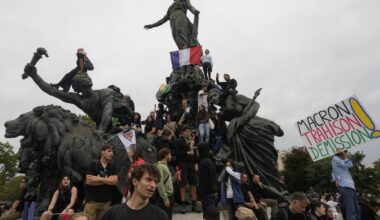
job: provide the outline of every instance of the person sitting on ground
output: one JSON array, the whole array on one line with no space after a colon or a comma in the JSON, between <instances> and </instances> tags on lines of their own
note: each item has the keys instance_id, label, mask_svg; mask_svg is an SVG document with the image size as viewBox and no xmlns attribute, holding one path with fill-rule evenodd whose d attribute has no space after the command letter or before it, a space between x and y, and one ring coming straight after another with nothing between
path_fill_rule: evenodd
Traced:
<instances>
[{"instance_id":1,"label":"person sitting on ground","mask_svg":"<svg viewBox=\"0 0 380 220\"><path fill-rule=\"evenodd\" d=\"M319 201L312 201L310 207L309 216L308 220L323 220L325 215L326 215L326 209L324 203L323 203Z\"/></svg>"},{"instance_id":2,"label":"person sitting on ground","mask_svg":"<svg viewBox=\"0 0 380 220\"><path fill-rule=\"evenodd\" d=\"M245 202L244 201L244 206L248 208L252 209L256 216L258 220L266 220L268 219L267 215L266 208L264 207L260 204L256 203L256 201L254 197L251 188L250 190L251 186L248 183L248 175L245 173L243 173L242 172L240 182L241 180L241 187Z\"/></svg>"},{"instance_id":3,"label":"person sitting on ground","mask_svg":"<svg viewBox=\"0 0 380 220\"><path fill-rule=\"evenodd\" d=\"M291 200L289 206L279 209L276 216L277 220L307 220L307 216L305 212L307 206L309 201L307 196L305 193L301 192L294 192L291 196Z\"/></svg>"},{"instance_id":4,"label":"person sitting on ground","mask_svg":"<svg viewBox=\"0 0 380 220\"><path fill-rule=\"evenodd\" d=\"M63 77L59 82L55 84L50 85L56 89L60 87L64 90L62 91L68 92L70 89L74 76L78 73L87 73L87 71L95 69L94 68L94 67L83 48L79 48L76 53L77 57L77 63L76 61L77 66Z\"/></svg>"},{"instance_id":5,"label":"person sitting on ground","mask_svg":"<svg viewBox=\"0 0 380 220\"><path fill-rule=\"evenodd\" d=\"M58 219L58 214L67 214L71 215L74 214L74 210L78 207L75 207L77 199L78 191L76 187L71 184L71 180L69 176L63 176L62 180L61 178L60 184L58 188L54 193L51 201L49 205L47 210L42 214L41 219L42 220L49 220L53 218L54 219Z\"/></svg>"},{"instance_id":6,"label":"person sitting on ground","mask_svg":"<svg viewBox=\"0 0 380 220\"><path fill-rule=\"evenodd\" d=\"M131 175L131 181L133 190L133 194L128 202L120 204L114 206L110 209L103 215L102 220L117 220L121 219L128 220L167 220L169 219L166 213L158 207L150 204L149 200L153 194L156 189L157 185L160 180L160 174L157 168L154 165L144 164L134 170Z\"/></svg>"},{"instance_id":7,"label":"person sitting on ground","mask_svg":"<svg viewBox=\"0 0 380 220\"><path fill-rule=\"evenodd\" d=\"M245 207L239 207L236 212L236 213L235 217L236 215L237 220L256 220L256 217L253 211L252 210Z\"/></svg>"},{"instance_id":8,"label":"person sitting on ground","mask_svg":"<svg viewBox=\"0 0 380 220\"><path fill-rule=\"evenodd\" d=\"M270 207L271 209L271 218L272 220L276 219L276 214L278 210L278 204L277 200L269 198L268 197L267 188L264 187L263 183L262 183L259 175L253 175L252 180L252 192L255 199L259 206L265 208Z\"/></svg>"},{"instance_id":9,"label":"person sitting on ground","mask_svg":"<svg viewBox=\"0 0 380 220\"><path fill-rule=\"evenodd\" d=\"M209 206L206 210L204 215L204 219L207 220L220 220L220 213L217 207L213 205L211 206Z\"/></svg>"}]
</instances>

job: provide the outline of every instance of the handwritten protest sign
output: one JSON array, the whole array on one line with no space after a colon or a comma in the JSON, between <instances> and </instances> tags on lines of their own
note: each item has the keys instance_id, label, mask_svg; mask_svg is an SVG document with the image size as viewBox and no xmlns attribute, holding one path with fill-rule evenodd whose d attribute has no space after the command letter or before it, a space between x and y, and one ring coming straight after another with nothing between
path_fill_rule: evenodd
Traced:
<instances>
[{"instance_id":1,"label":"handwritten protest sign","mask_svg":"<svg viewBox=\"0 0 380 220\"><path fill-rule=\"evenodd\" d=\"M334 155L337 147L349 150L349 149L359 147L376 139L380 141L380 131L356 96L353 96L336 104L329 106L325 109L317 112L309 116L302 120L296 122L296 126L301 137L306 145L307 150L313 161L315 161Z\"/></svg>"}]
</instances>

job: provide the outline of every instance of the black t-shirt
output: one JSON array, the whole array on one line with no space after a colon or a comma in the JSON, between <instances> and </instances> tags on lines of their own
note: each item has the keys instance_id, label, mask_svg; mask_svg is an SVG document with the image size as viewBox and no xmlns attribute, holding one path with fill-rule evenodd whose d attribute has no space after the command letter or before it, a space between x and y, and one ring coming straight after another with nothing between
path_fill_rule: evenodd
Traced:
<instances>
[{"instance_id":1,"label":"black t-shirt","mask_svg":"<svg viewBox=\"0 0 380 220\"><path fill-rule=\"evenodd\" d=\"M260 201L263 196L263 188L262 188L257 184L252 184L251 189L251 191L256 202L260 202Z\"/></svg>"},{"instance_id":2,"label":"black t-shirt","mask_svg":"<svg viewBox=\"0 0 380 220\"><path fill-rule=\"evenodd\" d=\"M248 184L241 184L242 193L244 197L245 202L250 202L249 193L247 193L251 190L250 189Z\"/></svg>"},{"instance_id":3,"label":"black t-shirt","mask_svg":"<svg viewBox=\"0 0 380 220\"><path fill-rule=\"evenodd\" d=\"M290 211L288 207L284 208L282 208L278 211L277 216L277 220L306 220L308 219L306 214L304 213L298 214L294 214Z\"/></svg>"},{"instance_id":4,"label":"black t-shirt","mask_svg":"<svg viewBox=\"0 0 380 220\"><path fill-rule=\"evenodd\" d=\"M112 197L113 191L115 186L111 186L104 184L106 185L94 186L86 185L86 199L87 201L100 202L105 202L112 201ZM113 175L117 175L115 167L111 164L109 162L105 168L101 165L100 161L96 161L95 163L94 161L90 167L90 170L85 174L90 175L91 175L104 177Z\"/></svg>"},{"instance_id":5,"label":"black t-shirt","mask_svg":"<svg viewBox=\"0 0 380 220\"><path fill-rule=\"evenodd\" d=\"M128 207L127 203L123 203L114 206L106 212L103 216L101 220L169 220L169 219L166 213L162 210L156 206L152 205L149 203L143 208L138 210L134 210Z\"/></svg>"}]
</instances>

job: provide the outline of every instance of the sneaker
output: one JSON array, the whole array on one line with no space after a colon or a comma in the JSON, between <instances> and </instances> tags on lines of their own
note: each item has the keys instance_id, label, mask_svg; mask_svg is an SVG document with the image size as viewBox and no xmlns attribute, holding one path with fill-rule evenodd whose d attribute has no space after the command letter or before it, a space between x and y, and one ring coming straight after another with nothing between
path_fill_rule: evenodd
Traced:
<instances>
[{"instance_id":1,"label":"sneaker","mask_svg":"<svg viewBox=\"0 0 380 220\"><path fill-rule=\"evenodd\" d=\"M180 205L180 208L179 209L180 213L185 214L186 212L186 205Z\"/></svg>"}]
</instances>

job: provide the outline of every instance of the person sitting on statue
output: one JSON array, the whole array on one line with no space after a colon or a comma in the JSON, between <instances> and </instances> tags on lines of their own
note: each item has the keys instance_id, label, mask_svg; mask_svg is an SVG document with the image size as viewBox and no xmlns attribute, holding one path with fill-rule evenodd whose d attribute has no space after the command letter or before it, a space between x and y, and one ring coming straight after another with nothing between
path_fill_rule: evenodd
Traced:
<instances>
[{"instance_id":1,"label":"person sitting on statue","mask_svg":"<svg viewBox=\"0 0 380 220\"><path fill-rule=\"evenodd\" d=\"M169 8L166 15L161 19L155 23L143 26L145 29L149 29L163 25L166 21L170 21L170 24L173 38L175 42L179 49L182 49L190 47L198 46L200 44L197 40L197 36L198 26L197 22L199 11L192 6L190 0L175 0ZM186 15L187 10L194 14L195 21L193 25L189 20Z\"/></svg>"},{"instance_id":2,"label":"person sitting on statue","mask_svg":"<svg viewBox=\"0 0 380 220\"><path fill-rule=\"evenodd\" d=\"M66 214L70 215L74 214L75 209L77 209L76 204L77 206L77 199L78 191L76 187L71 184L71 180L69 176L63 176L63 177L60 182L60 184L58 188L54 193L50 203L47 210L42 214L41 219L42 220L58 219L58 214Z\"/></svg>"},{"instance_id":3,"label":"person sitting on statue","mask_svg":"<svg viewBox=\"0 0 380 220\"><path fill-rule=\"evenodd\" d=\"M151 113L145 121L145 125L144 132L149 143L152 143L156 136L157 132L157 128L156 123L154 118Z\"/></svg>"},{"instance_id":4,"label":"person sitting on statue","mask_svg":"<svg viewBox=\"0 0 380 220\"><path fill-rule=\"evenodd\" d=\"M220 82L219 79L219 73L217 73L216 76L216 81L219 86L221 86L222 92L224 97L228 96L229 95L234 95L238 93L238 92L236 89L237 85L237 81L235 79L231 79L229 74L225 74L223 75L225 82Z\"/></svg>"},{"instance_id":5,"label":"person sitting on statue","mask_svg":"<svg viewBox=\"0 0 380 220\"><path fill-rule=\"evenodd\" d=\"M55 84L51 84L51 86L57 89L60 87L64 90L62 91L68 92L70 89L74 76L78 73L88 73L86 72L94 69L94 67L83 48L79 48L76 53L77 57L77 63L76 61L77 66L63 77L59 82Z\"/></svg>"},{"instance_id":6,"label":"person sitting on statue","mask_svg":"<svg viewBox=\"0 0 380 220\"><path fill-rule=\"evenodd\" d=\"M155 106L156 118L156 122L157 130L162 130L164 126L164 119L168 113L168 111L164 108L164 104L163 103L159 103L158 106L158 110L156 110L156 104Z\"/></svg>"}]
</instances>

